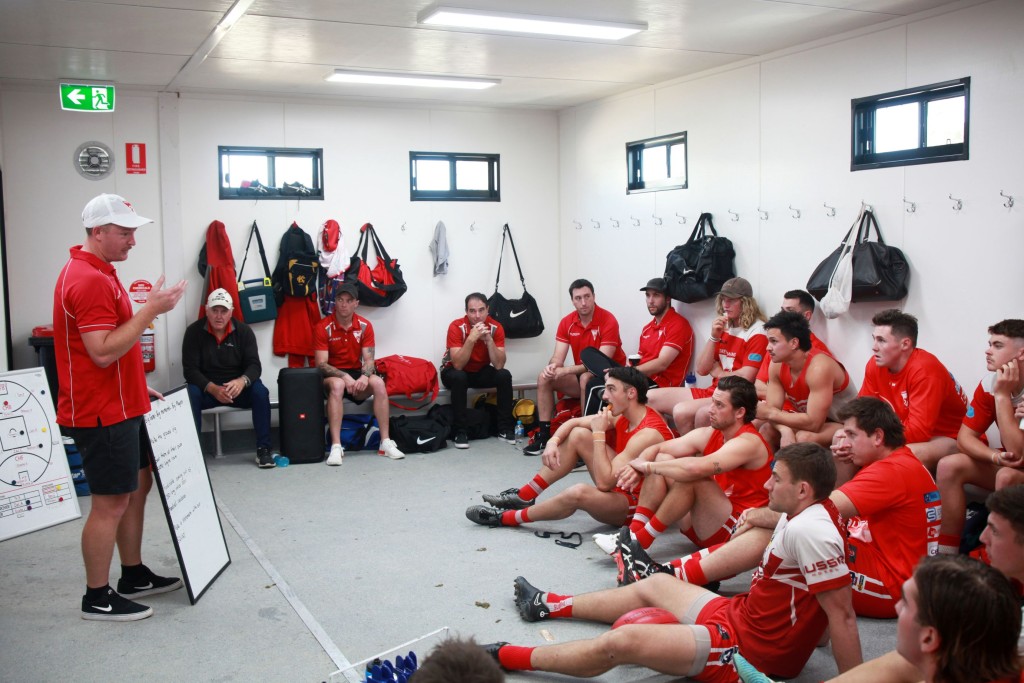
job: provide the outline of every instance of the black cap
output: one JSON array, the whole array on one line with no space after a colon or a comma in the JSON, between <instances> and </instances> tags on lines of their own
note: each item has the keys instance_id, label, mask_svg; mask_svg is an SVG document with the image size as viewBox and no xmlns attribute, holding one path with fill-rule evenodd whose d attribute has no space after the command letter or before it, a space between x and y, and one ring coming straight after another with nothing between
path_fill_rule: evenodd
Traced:
<instances>
[{"instance_id":1,"label":"black cap","mask_svg":"<svg viewBox=\"0 0 1024 683\"><path fill-rule=\"evenodd\" d=\"M657 277L649 280L645 287L640 288L640 291L646 291L652 289L664 294L668 291L666 280L662 277Z\"/></svg>"},{"instance_id":2,"label":"black cap","mask_svg":"<svg viewBox=\"0 0 1024 683\"><path fill-rule=\"evenodd\" d=\"M346 293L350 295L354 299L359 300L358 288L353 283L340 283L337 287L334 298L337 299L341 294Z\"/></svg>"}]
</instances>

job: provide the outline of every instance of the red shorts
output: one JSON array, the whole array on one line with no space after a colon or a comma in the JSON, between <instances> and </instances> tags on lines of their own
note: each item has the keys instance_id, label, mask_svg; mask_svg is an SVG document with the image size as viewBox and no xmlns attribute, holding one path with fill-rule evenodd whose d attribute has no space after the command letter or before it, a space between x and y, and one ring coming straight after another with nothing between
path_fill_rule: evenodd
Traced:
<instances>
[{"instance_id":1,"label":"red shorts","mask_svg":"<svg viewBox=\"0 0 1024 683\"><path fill-rule=\"evenodd\" d=\"M892 578L889 582L892 586L887 586L884 579L890 575L890 571L880 562L877 550L872 546L851 540L849 565L853 589L852 600L855 613L859 616L875 618L896 618L895 608L898 598L893 597L901 592L902 582Z\"/></svg>"},{"instance_id":2,"label":"red shorts","mask_svg":"<svg viewBox=\"0 0 1024 683\"><path fill-rule=\"evenodd\" d=\"M710 635L710 651L704 669L698 674L691 677L696 680L714 683L735 683L739 680L735 668L732 663L732 657L739 649L739 644L734 635L734 630L728 618L729 599L720 597L711 600L699 613L696 620L696 625L705 627Z\"/></svg>"},{"instance_id":3,"label":"red shorts","mask_svg":"<svg viewBox=\"0 0 1024 683\"><path fill-rule=\"evenodd\" d=\"M711 536L705 539L698 538L693 528L682 531L683 534L696 545L701 548L708 548L726 542L730 539L739 518L741 514L745 511L745 507L733 504L730 515L720 528L714 532Z\"/></svg>"},{"instance_id":4,"label":"red shorts","mask_svg":"<svg viewBox=\"0 0 1024 683\"><path fill-rule=\"evenodd\" d=\"M717 382L708 387L691 387L690 389L692 398L695 399L710 398L715 390Z\"/></svg>"},{"instance_id":5,"label":"red shorts","mask_svg":"<svg viewBox=\"0 0 1024 683\"><path fill-rule=\"evenodd\" d=\"M633 491L628 491L617 486L611 490L613 493L617 493L625 497L627 501L628 511L627 519L631 519L636 510L638 503L640 492L642 488L642 479L640 485Z\"/></svg>"}]
</instances>

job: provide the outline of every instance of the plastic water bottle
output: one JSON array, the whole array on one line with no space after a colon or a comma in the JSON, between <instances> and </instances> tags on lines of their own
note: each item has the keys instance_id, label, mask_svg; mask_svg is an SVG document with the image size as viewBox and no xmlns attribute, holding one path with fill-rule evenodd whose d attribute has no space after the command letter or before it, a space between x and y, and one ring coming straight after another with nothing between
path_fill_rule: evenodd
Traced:
<instances>
[{"instance_id":1,"label":"plastic water bottle","mask_svg":"<svg viewBox=\"0 0 1024 683\"><path fill-rule=\"evenodd\" d=\"M522 446L525 439L525 432L524 427L521 420L516 423L514 435L515 441L515 445L518 447Z\"/></svg>"},{"instance_id":2,"label":"plastic water bottle","mask_svg":"<svg viewBox=\"0 0 1024 683\"><path fill-rule=\"evenodd\" d=\"M685 378L685 382L684 386L687 388L691 388L695 387L696 383L696 378L695 374L691 372L687 374Z\"/></svg>"}]
</instances>

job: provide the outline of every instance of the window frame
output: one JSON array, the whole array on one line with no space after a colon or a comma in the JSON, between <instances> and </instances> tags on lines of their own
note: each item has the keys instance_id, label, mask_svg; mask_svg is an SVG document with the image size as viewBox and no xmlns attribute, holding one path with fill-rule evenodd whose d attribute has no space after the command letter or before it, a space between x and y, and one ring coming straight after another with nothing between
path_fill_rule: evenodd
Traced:
<instances>
[{"instance_id":1,"label":"window frame","mask_svg":"<svg viewBox=\"0 0 1024 683\"><path fill-rule=\"evenodd\" d=\"M938 83L851 100L851 171L965 160L969 158L970 100L970 76ZM877 111L887 107L915 103L920 105L960 96L964 96L964 138L962 143L927 146L928 106L921 106L918 126L920 131L919 146L915 148L878 153L868 151L875 139L875 116Z\"/></svg>"},{"instance_id":2,"label":"window frame","mask_svg":"<svg viewBox=\"0 0 1024 683\"><path fill-rule=\"evenodd\" d=\"M292 148L219 145L217 152L219 200L250 200L254 199L265 200L324 200L323 148ZM267 160L268 189L272 191L264 194L239 194L239 188L223 186L224 171L223 164L225 155L263 157ZM274 160L280 157L308 158L313 165L312 172L313 187L309 188L310 194L282 194L276 183Z\"/></svg>"},{"instance_id":3,"label":"window frame","mask_svg":"<svg viewBox=\"0 0 1024 683\"><path fill-rule=\"evenodd\" d=\"M409 162L410 201L469 201L500 202L500 154L492 153L458 153L409 151ZM449 162L449 171L450 189L445 191L437 190L419 190L416 186L416 163L421 160L440 160ZM458 161L487 161L488 190L458 190L456 169Z\"/></svg>"},{"instance_id":4,"label":"window frame","mask_svg":"<svg viewBox=\"0 0 1024 683\"><path fill-rule=\"evenodd\" d=\"M627 182L626 195L638 193L680 189L688 189L689 174L688 169L688 131L679 132L626 143ZM681 143L683 147L683 165L686 179L681 183L675 180L671 176L672 155L666 153L668 177L663 180L644 180L643 175L643 152L648 149L661 146L668 148Z\"/></svg>"}]
</instances>

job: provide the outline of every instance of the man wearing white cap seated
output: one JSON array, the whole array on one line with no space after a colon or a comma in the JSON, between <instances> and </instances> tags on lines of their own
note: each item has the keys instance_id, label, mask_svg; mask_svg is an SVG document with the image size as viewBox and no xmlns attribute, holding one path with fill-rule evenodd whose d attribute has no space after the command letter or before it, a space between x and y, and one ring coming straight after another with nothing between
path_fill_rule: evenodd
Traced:
<instances>
[{"instance_id":1,"label":"man wearing white cap seated","mask_svg":"<svg viewBox=\"0 0 1024 683\"><path fill-rule=\"evenodd\" d=\"M150 450L143 428L143 417L150 409L150 397L164 398L146 384L139 338L157 316L173 309L185 292L185 280L165 289L163 275L157 280L144 305L135 312L113 264L126 259L135 242L136 229L154 221L137 215L133 207L119 195L101 194L87 204L82 215L86 236L83 244L70 248L70 257L57 278L54 294L53 318L59 387L57 421L65 435L73 438L83 457L83 466L92 495L89 514L82 531L82 547L87 589L82 599L81 615L84 620L129 621L151 617L153 608L134 602L134 598L176 590L183 585L179 578L158 576L142 563L141 548L146 497L152 485ZM116 543L122 568L116 592L109 586L110 564Z\"/></svg>"},{"instance_id":2,"label":"man wearing white cap seated","mask_svg":"<svg viewBox=\"0 0 1024 683\"><path fill-rule=\"evenodd\" d=\"M206 303L206 316L187 326L182 344L182 365L197 431L201 432L201 411L220 405L251 409L253 427L256 434L256 462L260 468L274 468L276 464L271 448L269 391L260 380L261 364L255 335L247 324L232 318L234 303L229 293L221 287L211 292Z\"/></svg>"}]
</instances>

